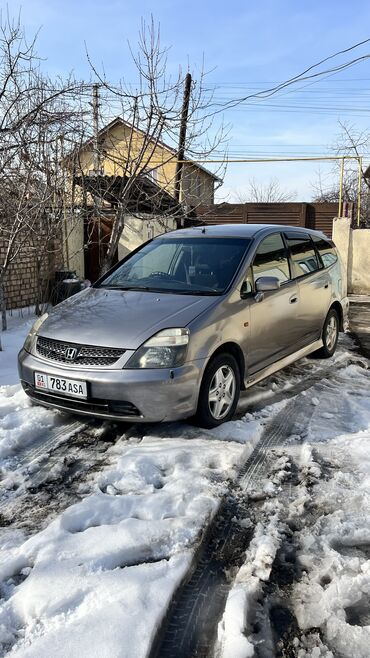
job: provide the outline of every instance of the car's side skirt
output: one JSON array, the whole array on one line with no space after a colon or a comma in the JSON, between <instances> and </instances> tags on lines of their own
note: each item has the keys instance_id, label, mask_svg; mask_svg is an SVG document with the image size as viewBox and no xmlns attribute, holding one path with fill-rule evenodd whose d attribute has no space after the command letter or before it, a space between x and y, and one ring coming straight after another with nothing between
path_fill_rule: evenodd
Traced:
<instances>
[{"instance_id":1,"label":"car's side skirt","mask_svg":"<svg viewBox=\"0 0 370 658\"><path fill-rule=\"evenodd\" d=\"M254 374L246 379L244 383L246 388L247 388L264 379L281 369L317 350L323 346L323 342L321 338L320 339L281 359Z\"/></svg>"}]
</instances>

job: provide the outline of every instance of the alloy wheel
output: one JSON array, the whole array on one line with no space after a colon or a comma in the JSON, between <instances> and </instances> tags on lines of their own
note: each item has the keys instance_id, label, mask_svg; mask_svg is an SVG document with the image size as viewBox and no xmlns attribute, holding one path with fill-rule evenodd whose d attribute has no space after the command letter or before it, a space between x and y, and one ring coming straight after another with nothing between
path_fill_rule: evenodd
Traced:
<instances>
[{"instance_id":1,"label":"alloy wheel","mask_svg":"<svg viewBox=\"0 0 370 658\"><path fill-rule=\"evenodd\" d=\"M337 320L335 315L332 315L329 320L326 327L326 332L325 341L327 349L331 351L336 343L338 331Z\"/></svg>"},{"instance_id":2,"label":"alloy wheel","mask_svg":"<svg viewBox=\"0 0 370 658\"><path fill-rule=\"evenodd\" d=\"M224 365L217 369L212 379L209 389L208 401L211 415L217 420L224 418L228 413L234 402L236 389L236 380L234 370L228 365Z\"/></svg>"}]
</instances>

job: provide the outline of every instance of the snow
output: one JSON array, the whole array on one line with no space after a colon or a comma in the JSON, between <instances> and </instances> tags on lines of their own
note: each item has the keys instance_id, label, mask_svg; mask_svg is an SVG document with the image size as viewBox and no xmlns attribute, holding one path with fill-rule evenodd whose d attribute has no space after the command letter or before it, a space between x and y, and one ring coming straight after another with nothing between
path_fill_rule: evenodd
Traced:
<instances>
[{"instance_id":1,"label":"snow","mask_svg":"<svg viewBox=\"0 0 370 658\"><path fill-rule=\"evenodd\" d=\"M26 568L31 570L26 579L11 592L0 613L0 622L13 637L13 656L63 656L67 655L80 656L145 656L155 631L175 588L188 570L193 548L207 522L217 509L220 497L226 490L226 479L231 476L244 448L230 441L221 452L218 441L191 440L191 451L187 439L158 439L147 437L138 445L128 446L124 440L113 448L116 458L114 467L98 475L94 493L66 510L44 530L15 548L3 548L0 564L0 580L7 582ZM121 651L127 646L127 653Z\"/></svg>"},{"instance_id":2,"label":"snow","mask_svg":"<svg viewBox=\"0 0 370 658\"><path fill-rule=\"evenodd\" d=\"M251 627L253 614L256 603L263 593L263 583L269 579L273 562L280 544L282 528L279 519L279 513L275 509L275 512L267 523L258 523L255 529L254 536L246 553L244 565L239 569L232 587L228 596L223 616L218 626L218 644L217 648L218 654L221 658L250 658L254 656L254 643L246 635L246 629Z\"/></svg>"},{"instance_id":3,"label":"snow","mask_svg":"<svg viewBox=\"0 0 370 658\"><path fill-rule=\"evenodd\" d=\"M82 500L67 508L38 533L28 536L19 531L7 531L0 534L0 576L2 599L0 610L0 646L15 656L43 657L56 656L146 656L154 635L176 588L188 572L194 551L237 471L237 466L250 454L262 431L264 415L258 414L223 426L213 432L178 424L158 428L158 434L129 439L124 435L109 450L110 466L95 476ZM0 388L0 455L3 459L3 476L14 483L20 476L11 459L61 421L61 414L31 406L18 384ZM0 358L14 370L15 357L30 323L20 324L8 332ZM32 483L33 469L37 470L37 461L27 470Z\"/></svg>"},{"instance_id":4,"label":"snow","mask_svg":"<svg viewBox=\"0 0 370 658\"><path fill-rule=\"evenodd\" d=\"M267 622L256 631L255 620L267 615L266 584L270 584L278 554L288 540L294 544L301 576L290 585L288 605L297 622L297 635L291 642L296 658L366 657L370 641L370 381L367 359L357 356L349 339L345 337L334 359L326 363L308 359L277 374L243 395L239 409L257 407L236 420L209 431L180 422L121 432L107 450L105 463L82 481L74 501L49 514L46 502L44 522L34 531L11 525L0 530L0 652L19 658L74 657L146 657L177 586L185 579L200 541L242 465L259 441L266 423L297 399L299 425L282 446L268 448L266 469L247 484L248 514L233 521L253 533L241 567L233 574L224 611L218 626L218 657L223 658L248 658L254 656L257 643L267 651L273 641ZM1 335L5 350L0 353L0 473L3 489L0 506L15 500L22 506L23 494L35 485L42 459L50 465L50 481L61 479L67 456L52 460L48 440L58 430L62 444L78 425L60 413L30 405L17 380L16 357L32 320L13 319L9 331ZM71 444L69 457L79 459ZM91 456L97 446L92 433Z\"/></svg>"},{"instance_id":5,"label":"snow","mask_svg":"<svg viewBox=\"0 0 370 658\"><path fill-rule=\"evenodd\" d=\"M273 462L265 477L252 484L248 494L249 498L261 501L259 514L262 520L256 524L253 538L229 593L224 613L218 627L218 657L223 658L247 658L254 655L256 645L265 647L263 656L274 650L268 621L260 633L253 632L254 623L268 614L268 602L264 601L264 584L270 577L272 564L279 549L284 546L285 537L292 537L290 526L299 528L293 534L301 576L291 587L289 606L295 616L300 633L293 641L294 653L299 658L317 657L368 658L370 640L370 363L347 352L347 363L332 378L319 380L313 387L308 402L312 406L301 435L293 436ZM291 464L295 463L297 482L293 492L281 489Z\"/></svg>"},{"instance_id":6,"label":"snow","mask_svg":"<svg viewBox=\"0 0 370 658\"><path fill-rule=\"evenodd\" d=\"M22 346L27 335L32 325L36 319L36 317L21 318L16 315L8 318L8 330L1 333L1 337L2 351L0 351L0 387L5 385L18 384L17 363L17 355Z\"/></svg>"},{"instance_id":7,"label":"snow","mask_svg":"<svg viewBox=\"0 0 370 658\"><path fill-rule=\"evenodd\" d=\"M299 559L306 573L294 589L294 608L299 625L304 630L314 627L321 627L329 645L336 655L353 656L365 658L369 655L370 632L370 426L370 414L368 430L340 436L331 441L330 450L335 453L338 469L329 482L321 482L320 490L315 495L317 503L324 513L319 516L313 528L304 528L300 534L301 549Z\"/></svg>"},{"instance_id":8,"label":"snow","mask_svg":"<svg viewBox=\"0 0 370 658\"><path fill-rule=\"evenodd\" d=\"M25 318L15 316L9 318L9 329L1 335L3 349L0 353L0 459L16 453L19 449L31 444L39 437L40 433L50 428L57 422L59 416L56 412L39 407L32 407L29 400L20 386L17 368L17 355L36 317Z\"/></svg>"}]
</instances>

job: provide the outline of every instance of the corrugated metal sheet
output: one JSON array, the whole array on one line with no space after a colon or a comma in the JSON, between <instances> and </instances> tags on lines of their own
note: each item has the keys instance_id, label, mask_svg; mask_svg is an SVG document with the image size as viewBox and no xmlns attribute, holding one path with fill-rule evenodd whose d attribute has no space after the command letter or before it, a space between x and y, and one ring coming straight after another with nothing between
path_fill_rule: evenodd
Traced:
<instances>
[{"instance_id":1,"label":"corrugated metal sheet","mask_svg":"<svg viewBox=\"0 0 370 658\"><path fill-rule=\"evenodd\" d=\"M235 204L216 204L212 206L204 206L197 209L197 216L201 222L213 224L234 223L281 224L311 228L322 231L331 237L333 220L337 213L337 203L316 203L312 204L293 202L291 203L257 203Z\"/></svg>"},{"instance_id":2,"label":"corrugated metal sheet","mask_svg":"<svg viewBox=\"0 0 370 658\"><path fill-rule=\"evenodd\" d=\"M334 203L316 203L311 205L314 209L314 229L322 231L331 238L333 230L333 219L338 213L338 204Z\"/></svg>"}]
</instances>

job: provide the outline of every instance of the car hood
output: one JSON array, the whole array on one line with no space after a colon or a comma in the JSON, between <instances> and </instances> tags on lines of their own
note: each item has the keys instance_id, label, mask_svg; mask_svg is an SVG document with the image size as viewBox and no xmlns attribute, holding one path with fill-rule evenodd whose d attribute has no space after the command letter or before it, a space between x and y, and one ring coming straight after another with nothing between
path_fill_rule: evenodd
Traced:
<instances>
[{"instance_id":1,"label":"car hood","mask_svg":"<svg viewBox=\"0 0 370 658\"><path fill-rule=\"evenodd\" d=\"M105 290L101 288L89 288L63 302L54 308L40 328L39 335L56 340L97 346L118 347L126 349L136 349L144 342L160 330L171 327L184 327L207 308L215 303L215 296L194 296L133 291Z\"/></svg>"}]
</instances>

